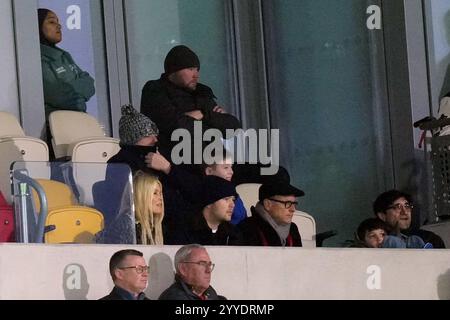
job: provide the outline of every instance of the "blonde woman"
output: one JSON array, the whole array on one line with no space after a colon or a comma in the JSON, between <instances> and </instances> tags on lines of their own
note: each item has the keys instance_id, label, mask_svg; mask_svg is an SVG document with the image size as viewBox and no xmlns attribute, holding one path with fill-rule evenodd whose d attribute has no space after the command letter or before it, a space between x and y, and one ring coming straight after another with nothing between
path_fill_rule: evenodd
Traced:
<instances>
[{"instance_id":1,"label":"blonde woman","mask_svg":"<svg viewBox=\"0 0 450 320\"><path fill-rule=\"evenodd\" d=\"M133 182L136 223L136 236L138 244L153 245L163 245L163 240L162 222L164 215L164 205L161 182L154 176L138 170L134 176Z\"/></svg>"}]
</instances>

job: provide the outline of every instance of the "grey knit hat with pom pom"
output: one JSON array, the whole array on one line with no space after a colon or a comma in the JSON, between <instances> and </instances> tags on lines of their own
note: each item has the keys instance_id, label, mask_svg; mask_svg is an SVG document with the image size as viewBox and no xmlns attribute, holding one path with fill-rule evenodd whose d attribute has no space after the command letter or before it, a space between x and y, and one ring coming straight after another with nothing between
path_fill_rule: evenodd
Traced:
<instances>
[{"instance_id":1,"label":"grey knit hat with pom pom","mask_svg":"<svg viewBox=\"0 0 450 320\"><path fill-rule=\"evenodd\" d=\"M122 145L134 145L141 139L148 136L154 135L158 135L159 131L155 123L146 116L140 113L130 105L125 105L121 107L121 111L122 115L119 121L119 131L120 141Z\"/></svg>"}]
</instances>

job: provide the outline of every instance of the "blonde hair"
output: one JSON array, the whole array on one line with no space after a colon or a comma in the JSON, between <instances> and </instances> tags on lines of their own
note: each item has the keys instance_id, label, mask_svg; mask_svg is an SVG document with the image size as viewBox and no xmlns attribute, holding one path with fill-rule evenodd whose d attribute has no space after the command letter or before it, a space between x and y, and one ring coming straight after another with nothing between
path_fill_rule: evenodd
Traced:
<instances>
[{"instance_id":1,"label":"blonde hair","mask_svg":"<svg viewBox=\"0 0 450 320\"><path fill-rule=\"evenodd\" d=\"M158 184L162 193L162 185L156 176L145 173L141 171L137 171L133 178L134 198L136 222L140 223L141 227L141 244L162 245L163 243L162 221L164 216L164 200L162 196L162 211L160 215L154 215L152 207L154 192Z\"/></svg>"}]
</instances>

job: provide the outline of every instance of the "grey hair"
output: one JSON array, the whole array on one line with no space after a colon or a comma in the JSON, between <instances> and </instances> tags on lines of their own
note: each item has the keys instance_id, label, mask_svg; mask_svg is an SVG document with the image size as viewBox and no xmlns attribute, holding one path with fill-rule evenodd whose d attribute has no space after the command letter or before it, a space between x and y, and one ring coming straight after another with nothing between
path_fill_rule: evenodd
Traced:
<instances>
[{"instance_id":1,"label":"grey hair","mask_svg":"<svg viewBox=\"0 0 450 320\"><path fill-rule=\"evenodd\" d=\"M191 254L194 249L201 249L206 250L205 247L199 244L189 244L181 247L176 253L174 259L174 265L176 272L176 274L180 274L179 269L179 264L188 260Z\"/></svg>"}]
</instances>

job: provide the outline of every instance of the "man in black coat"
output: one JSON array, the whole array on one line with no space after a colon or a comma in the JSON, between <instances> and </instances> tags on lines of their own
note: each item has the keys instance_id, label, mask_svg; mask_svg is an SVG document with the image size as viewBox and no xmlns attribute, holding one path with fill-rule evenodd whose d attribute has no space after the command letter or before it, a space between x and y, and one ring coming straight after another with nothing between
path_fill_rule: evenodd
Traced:
<instances>
[{"instance_id":1,"label":"man in black coat","mask_svg":"<svg viewBox=\"0 0 450 320\"><path fill-rule=\"evenodd\" d=\"M411 223L413 206L412 197L410 194L394 189L381 193L376 199L373 204L373 212L378 218L386 222L389 228L389 234L400 238L404 240L410 248L431 248L445 248L445 244L439 236L430 231L424 230L410 229Z\"/></svg>"},{"instance_id":2,"label":"man in black coat","mask_svg":"<svg viewBox=\"0 0 450 320\"><path fill-rule=\"evenodd\" d=\"M237 129L241 127L239 120L232 115L226 113L222 107L218 106L211 88L198 82L199 78L200 64L198 56L190 49L182 44L171 49L165 58L164 67L165 72L161 75L160 79L148 81L143 88L141 99L141 112L152 119L157 125L160 130L160 142L162 147L171 150L176 143L170 140L173 131L180 128L188 130L193 138L195 121L201 121L203 131L212 128L219 129L224 136L226 129Z\"/></svg>"},{"instance_id":3,"label":"man in black coat","mask_svg":"<svg viewBox=\"0 0 450 320\"><path fill-rule=\"evenodd\" d=\"M253 207L251 207L252 216L247 218L238 225L239 242L238 244L250 246L277 246L302 247L301 237L296 224L292 222L292 218L295 212L297 203L296 197L304 196L304 192L291 185L286 181L279 181L271 182L261 185L259 192L259 202Z\"/></svg>"},{"instance_id":4,"label":"man in black coat","mask_svg":"<svg viewBox=\"0 0 450 320\"><path fill-rule=\"evenodd\" d=\"M210 284L212 271L214 270L214 263L212 263L208 253L204 247L198 244L190 244L182 247L175 253L174 264L176 272L175 277L175 282L160 295L159 300L223 300L227 298L219 295Z\"/></svg>"},{"instance_id":5,"label":"man in black coat","mask_svg":"<svg viewBox=\"0 0 450 320\"><path fill-rule=\"evenodd\" d=\"M110 260L109 265L110 272L115 286L111 292L106 296L99 300L149 300L145 295L143 291L147 288L148 282L148 276L149 268L144 260L142 252L131 249L127 249L125 250L121 250L113 254Z\"/></svg>"},{"instance_id":6,"label":"man in black coat","mask_svg":"<svg viewBox=\"0 0 450 320\"><path fill-rule=\"evenodd\" d=\"M198 191L198 203L199 209L192 215L186 218L184 223L179 223L178 228L167 232L171 235L164 239L166 244L182 244L197 243L203 245L232 245L237 243L238 241L234 227L230 222L235 204L234 204L237 194L234 184L231 182L216 176L207 176L202 180L201 187Z\"/></svg>"}]
</instances>

